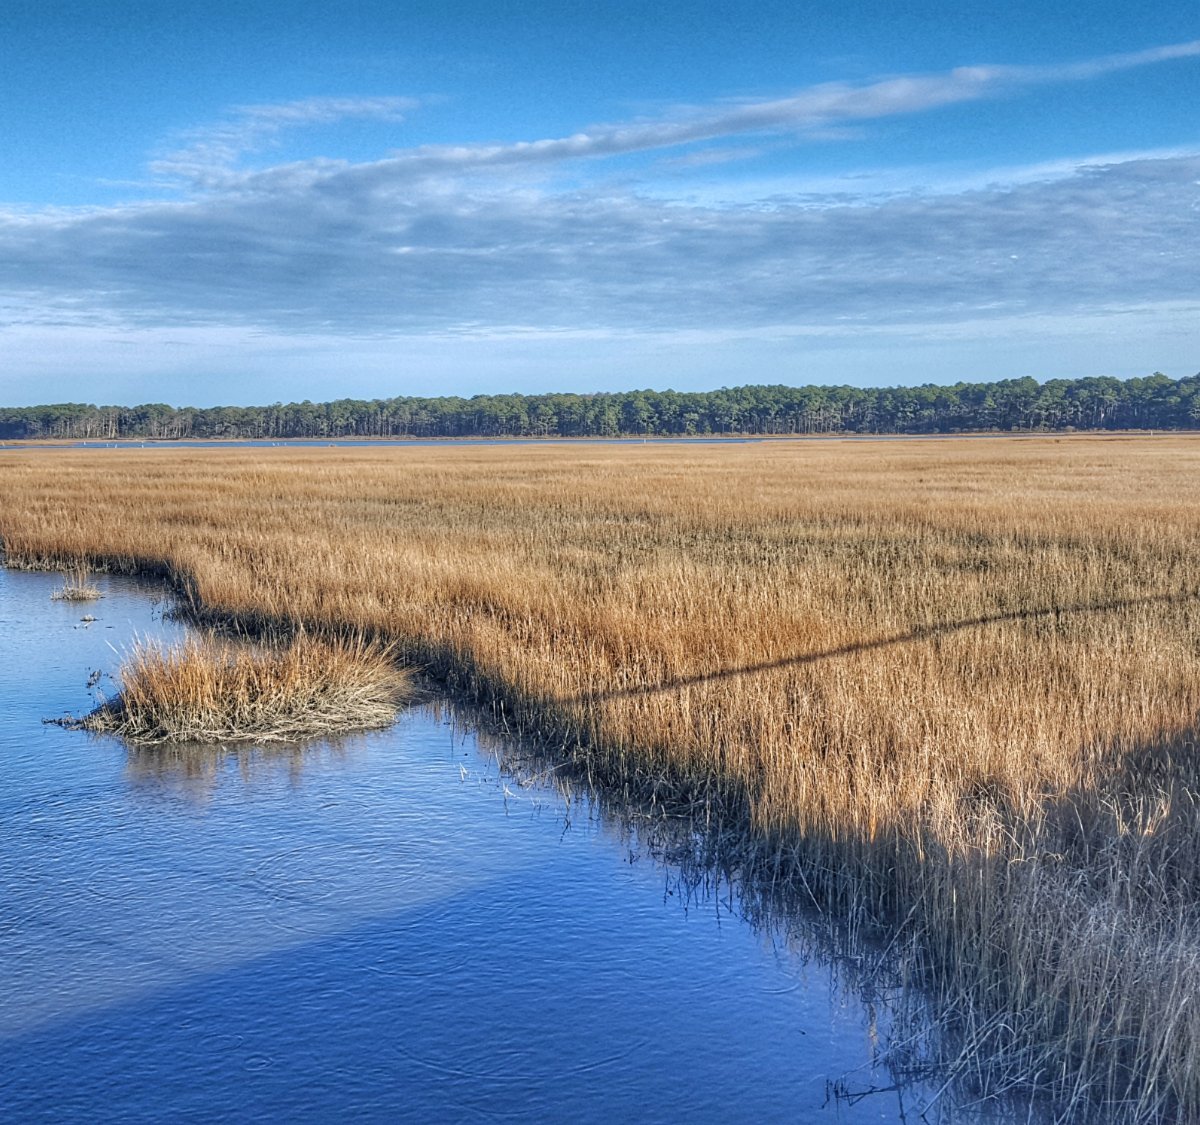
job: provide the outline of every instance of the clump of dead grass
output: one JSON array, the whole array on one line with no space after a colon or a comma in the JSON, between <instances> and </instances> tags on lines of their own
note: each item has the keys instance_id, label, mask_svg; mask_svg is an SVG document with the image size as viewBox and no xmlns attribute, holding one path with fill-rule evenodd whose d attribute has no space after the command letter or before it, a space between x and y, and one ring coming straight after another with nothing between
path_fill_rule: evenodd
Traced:
<instances>
[{"instance_id":1,"label":"clump of dead grass","mask_svg":"<svg viewBox=\"0 0 1200 1125\"><path fill-rule=\"evenodd\" d=\"M97 600L103 596L100 591L91 581L89 572L84 568L76 568L65 575L64 586L50 594L53 601L82 602Z\"/></svg>"},{"instance_id":2,"label":"clump of dead grass","mask_svg":"<svg viewBox=\"0 0 1200 1125\"><path fill-rule=\"evenodd\" d=\"M409 676L386 647L360 639L330 641L301 636L287 644L263 646L232 644L214 638L190 639L171 649L155 643L140 643L128 654L120 670L121 693L83 718L78 725L88 730L116 734L139 744L176 742L215 743L244 740L283 742L388 725L411 690Z\"/></svg>"}]
</instances>

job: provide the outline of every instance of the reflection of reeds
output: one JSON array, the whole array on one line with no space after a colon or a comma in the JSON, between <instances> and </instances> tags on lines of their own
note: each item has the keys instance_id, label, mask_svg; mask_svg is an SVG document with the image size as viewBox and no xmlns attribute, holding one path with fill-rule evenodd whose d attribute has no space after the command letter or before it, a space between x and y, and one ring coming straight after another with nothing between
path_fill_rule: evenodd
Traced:
<instances>
[{"instance_id":1,"label":"reflection of reeds","mask_svg":"<svg viewBox=\"0 0 1200 1125\"><path fill-rule=\"evenodd\" d=\"M50 595L53 600L70 601L74 602L96 600L103 596L98 588L91 583L88 571L84 568L77 568L68 572L64 580L64 585Z\"/></svg>"},{"instance_id":2,"label":"reflection of reeds","mask_svg":"<svg viewBox=\"0 0 1200 1125\"><path fill-rule=\"evenodd\" d=\"M128 743L126 758L127 779L136 790L168 790L191 802L204 805L219 788L226 784L263 785L285 778L289 784L296 784L308 769L346 760L355 736L330 735L313 741L285 742L255 742L236 740L220 743Z\"/></svg>"},{"instance_id":3,"label":"reflection of reeds","mask_svg":"<svg viewBox=\"0 0 1200 1125\"><path fill-rule=\"evenodd\" d=\"M280 624L381 636L492 710L503 729L542 738L591 777L732 823L779 880L794 880L817 903L920 953L913 973L976 1042L982 1087L1037 1087L1074 1114L1089 1106L1106 1119L1200 1118L1200 841L1194 822L1200 791L1193 732L1200 709L1200 621L1194 546L1200 539L1200 447L1183 437L828 445L225 452L16 454L2 463L0 533L14 562L51 565L74 558L171 574L194 609L252 627Z\"/></svg>"},{"instance_id":4,"label":"reflection of reeds","mask_svg":"<svg viewBox=\"0 0 1200 1125\"><path fill-rule=\"evenodd\" d=\"M154 644L140 644L127 656L120 669L121 693L85 717L79 725L94 731L115 733L137 743L221 742L239 739L262 741L292 741L336 732L387 725L394 719L399 702L407 693L409 679L386 648L360 640L317 640L301 636L287 644L255 647L192 639L171 650Z\"/></svg>"}]
</instances>

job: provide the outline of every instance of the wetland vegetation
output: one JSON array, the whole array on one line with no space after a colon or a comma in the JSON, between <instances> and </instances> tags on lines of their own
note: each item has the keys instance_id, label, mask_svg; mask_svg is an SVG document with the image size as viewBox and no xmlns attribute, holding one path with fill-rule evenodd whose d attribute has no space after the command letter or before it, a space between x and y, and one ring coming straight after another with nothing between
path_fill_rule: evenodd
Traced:
<instances>
[{"instance_id":1,"label":"wetland vegetation","mask_svg":"<svg viewBox=\"0 0 1200 1125\"><path fill-rule=\"evenodd\" d=\"M290 640L255 645L235 644L216 638L192 639L170 648L154 643L139 643L126 656L119 671L120 692L72 725L96 732L113 733L137 743L208 743L247 740L258 742L292 741L389 725L411 689L408 673L397 665L386 647L359 637L315 639L302 634Z\"/></svg>"},{"instance_id":2,"label":"wetland vegetation","mask_svg":"<svg viewBox=\"0 0 1200 1125\"><path fill-rule=\"evenodd\" d=\"M196 451L9 451L0 465L0 528L10 565L63 568L85 565L169 575L192 614L258 632L301 629L330 643L357 637L389 646L486 710L497 727L542 745L581 773L670 813L683 810L719 825L729 861L767 886L786 887L898 957L897 978L930 998L946 1029L943 1064L981 1099L1031 1098L1057 1119L1167 1120L1200 1118L1200 853L1196 727L1200 703L1200 606L1195 548L1200 527L1200 440L1079 437L876 445Z\"/></svg>"},{"instance_id":3,"label":"wetland vegetation","mask_svg":"<svg viewBox=\"0 0 1200 1125\"><path fill-rule=\"evenodd\" d=\"M78 567L66 575L63 585L51 594L52 600L73 602L97 600L102 596L100 590L91 582L87 569L82 567Z\"/></svg>"}]
</instances>

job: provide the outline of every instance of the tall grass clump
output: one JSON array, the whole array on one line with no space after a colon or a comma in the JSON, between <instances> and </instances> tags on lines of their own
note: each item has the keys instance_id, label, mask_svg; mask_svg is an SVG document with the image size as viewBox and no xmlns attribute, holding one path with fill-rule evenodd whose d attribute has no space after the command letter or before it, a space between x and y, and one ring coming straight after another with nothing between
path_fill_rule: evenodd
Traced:
<instances>
[{"instance_id":1,"label":"tall grass clump","mask_svg":"<svg viewBox=\"0 0 1200 1125\"><path fill-rule=\"evenodd\" d=\"M82 719L79 725L92 731L114 733L136 743L191 742L215 743L239 740L289 741L390 724L409 689L409 677L386 648L360 640L319 640L301 636L289 644L264 646L233 645L214 639L190 639L171 649L156 643L139 643L120 666L120 694Z\"/></svg>"},{"instance_id":2,"label":"tall grass clump","mask_svg":"<svg viewBox=\"0 0 1200 1125\"><path fill-rule=\"evenodd\" d=\"M65 577L63 586L51 594L51 599L59 601L82 602L96 600L103 596L100 591L91 581L88 571L81 567L69 571Z\"/></svg>"},{"instance_id":3,"label":"tall grass clump","mask_svg":"<svg viewBox=\"0 0 1200 1125\"><path fill-rule=\"evenodd\" d=\"M170 576L193 613L247 628L382 637L493 715L502 729L538 740L589 778L672 811L693 809L741 841L740 859L906 959L902 975L935 1000L951 1055L945 1066L983 1100L1027 1094L1061 1120L1200 1121L1200 735L1200 438L1093 437L650 447L541 447L331 450L13 451L0 462L0 532L11 564L60 568L73 562Z\"/></svg>"}]
</instances>

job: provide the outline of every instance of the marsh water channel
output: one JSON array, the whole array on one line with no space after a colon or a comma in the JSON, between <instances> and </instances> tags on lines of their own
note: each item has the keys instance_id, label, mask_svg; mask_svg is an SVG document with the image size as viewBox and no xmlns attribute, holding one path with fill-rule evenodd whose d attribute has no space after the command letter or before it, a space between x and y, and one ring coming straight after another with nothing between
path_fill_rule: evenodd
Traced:
<instances>
[{"instance_id":1,"label":"marsh water channel","mask_svg":"<svg viewBox=\"0 0 1200 1125\"><path fill-rule=\"evenodd\" d=\"M128 747L120 741L43 724L44 718L89 710L135 636L171 639L184 633L147 585L100 577L101 601L53 601L62 576L0 570L0 809L0 1119L7 1121L472 1121L477 1120L882 1122L912 1119L934 1099L935 1084L898 1089L885 1061L889 1017L805 936L805 926L749 910L742 890L657 844L634 812L510 761L507 748L472 731L444 705L415 705L389 730L286 748Z\"/></svg>"}]
</instances>

